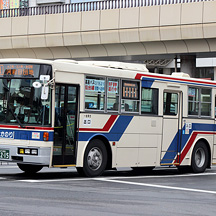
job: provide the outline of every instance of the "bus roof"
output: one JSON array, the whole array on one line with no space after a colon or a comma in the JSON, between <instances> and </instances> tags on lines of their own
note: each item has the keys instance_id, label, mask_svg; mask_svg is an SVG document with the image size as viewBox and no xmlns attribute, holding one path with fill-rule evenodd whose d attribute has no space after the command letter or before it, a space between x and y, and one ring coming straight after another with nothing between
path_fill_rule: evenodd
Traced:
<instances>
[{"instance_id":1,"label":"bus roof","mask_svg":"<svg viewBox=\"0 0 216 216\"><path fill-rule=\"evenodd\" d=\"M192 78L187 74L180 72L176 72L171 75L149 73L148 69L147 69L145 64L129 63L124 62L106 61L79 61L67 59L45 60L38 59L24 58L6 58L0 60L0 63L22 63L49 64L54 66L54 69L59 69L65 64L64 70L72 72L71 71L68 66L72 65L76 67L76 71L73 72L83 73L87 74L88 73L94 75L98 74L99 75L106 75L119 77L132 78L141 80L146 79L151 79L151 81L158 81L173 82L181 84L196 85L200 85L212 87L216 87L216 81L206 79ZM86 67L90 67L92 70L86 71ZM111 69L108 75L107 69ZM79 65L81 67L78 71ZM121 71L124 70L124 73ZM82 70L82 66L84 67ZM98 73L100 70L100 74Z\"/></svg>"},{"instance_id":2,"label":"bus roof","mask_svg":"<svg viewBox=\"0 0 216 216\"><path fill-rule=\"evenodd\" d=\"M136 71L149 72L145 64L129 63L123 62L107 61L79 61L79 64L86 65L90 65L98 67L112 68L116 69L120 69L131 70Z\"/></svg>"}]
</instances>

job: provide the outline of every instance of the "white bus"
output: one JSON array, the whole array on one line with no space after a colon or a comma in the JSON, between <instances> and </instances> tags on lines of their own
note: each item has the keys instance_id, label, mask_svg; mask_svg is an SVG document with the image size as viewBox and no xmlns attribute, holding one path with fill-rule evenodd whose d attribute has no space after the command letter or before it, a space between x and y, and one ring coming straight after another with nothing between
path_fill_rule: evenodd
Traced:
<instances>
[{"instance_id":1,"label":"white bus","mask_svg":"<svg viewBox=\"0 0 216 216\"><path fill-rule=\"evenodd\" d=\"M31 59L0 59L0 161L13 162L18 164L19 168L25 172L32 173L39 171L45 166L50 167L76 167L79 173L86 176L97 176L102 174L104 170L121 167L129 167L142 170L162 166L175 166L182 170L197 172L203 172L216 162L215 121L215 108L216 82L212 81L190 78L187 74L174 72L171 76L149 73L145 65L115 62L102 62L63 60L56 60L52 61Z\"/></svg>"}]
</instances>

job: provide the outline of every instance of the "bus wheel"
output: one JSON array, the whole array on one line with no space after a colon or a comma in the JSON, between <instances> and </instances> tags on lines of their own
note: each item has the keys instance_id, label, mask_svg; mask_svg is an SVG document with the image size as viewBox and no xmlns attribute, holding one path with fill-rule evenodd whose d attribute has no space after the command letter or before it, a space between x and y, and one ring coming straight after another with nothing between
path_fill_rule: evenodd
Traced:
<instances>
[{"instance_id":1,"label":"bus wheel","mask_svg":"<svg viewBox=\"0 0 216 216\"><path fill-rule=\"evenodd\" d=\"M79 168L78 171L78 172L82 174L82 172L85 176L92 177L93 177L101 175L104 171L106 167L107 163L107 152L106 148L104 144L101 140L97 139L93 139L95 140L90 141L85 151L84 158L84 163L83 168Z\"/></svg>"},{"instance_id":2,"label":"bus wheel","mask_svg":"<svg viewBox=\"0 0 216 216\"><path fill-rule=\"evenodd\" d=\"M200 173L205 171L207 167L209 158L209 155L208 150L204 142L200 141L195 145L192 155L191 168L194 173Z\"/></svg>"},{"instance_id":3,"label":"bus wheel","mask_svg":"<svg viewBox=\"0 0 216 216\"><path fill-rule=\"evenodd\" d=\"M31 174L36 173L42 169L44 167L41 165L37 165L23 164L17 163L18 167L23 171L28 174Z\"/></svg>"}]
</instances>

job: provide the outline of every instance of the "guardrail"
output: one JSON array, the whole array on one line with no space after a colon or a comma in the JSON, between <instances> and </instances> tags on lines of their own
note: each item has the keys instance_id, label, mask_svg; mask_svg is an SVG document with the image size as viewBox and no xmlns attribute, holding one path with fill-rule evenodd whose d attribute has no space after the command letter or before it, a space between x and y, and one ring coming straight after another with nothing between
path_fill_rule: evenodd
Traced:
<instances>
[{"instance_id":1,"label":"guardrail","mask_svg":"<svg viewBox=\"0 0 216 216\"><path fill-rule=\"evenodd\" d=\"M29 16L38 15L50 14L65 13L75 12L88 11L100 10L115 9L123 8L138 7L150 6L159 5L175 4L186 3L200 2L207 1L216 1L214 0L104 0L102 1L97 1L85 2L66 4L51 5L45 6L31 7L25 8L5 9L1 9L0 12L0 18L9 17Z\"/></svg>"}]
</instances>

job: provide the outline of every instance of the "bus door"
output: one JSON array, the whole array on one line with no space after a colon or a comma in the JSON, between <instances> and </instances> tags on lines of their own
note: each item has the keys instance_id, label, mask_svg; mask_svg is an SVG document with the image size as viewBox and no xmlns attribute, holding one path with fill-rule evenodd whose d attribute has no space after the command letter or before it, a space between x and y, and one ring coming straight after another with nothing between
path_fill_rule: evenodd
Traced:
<instances>
[{"instance_id":1,"label":"bus door","mask_svg":"<svg viewBox=\"0 0 216 216\"><path fill-rule=\"evenodd\" d=\"M76 130L77 132L78 98L78 86L73 85L55 84L55 122L54 135L53 158L52 165L58 167L65 165L74 165L76 161L75 158L76 145L77 135Z\"/></svg>"},{"instance_id":2,"label":"bus door","mask_svg":"<svg viewBox=\"0 0 216 216\"><path fill-rule=\"evenodd\" d=\"M176 165L180 162L181 144L181 134L182 120L181 122L182 116L182 92L177 92L165 91L163 94L163 120L162 139L161 160L161 165Z\"/></svg>"}]
</instances>

